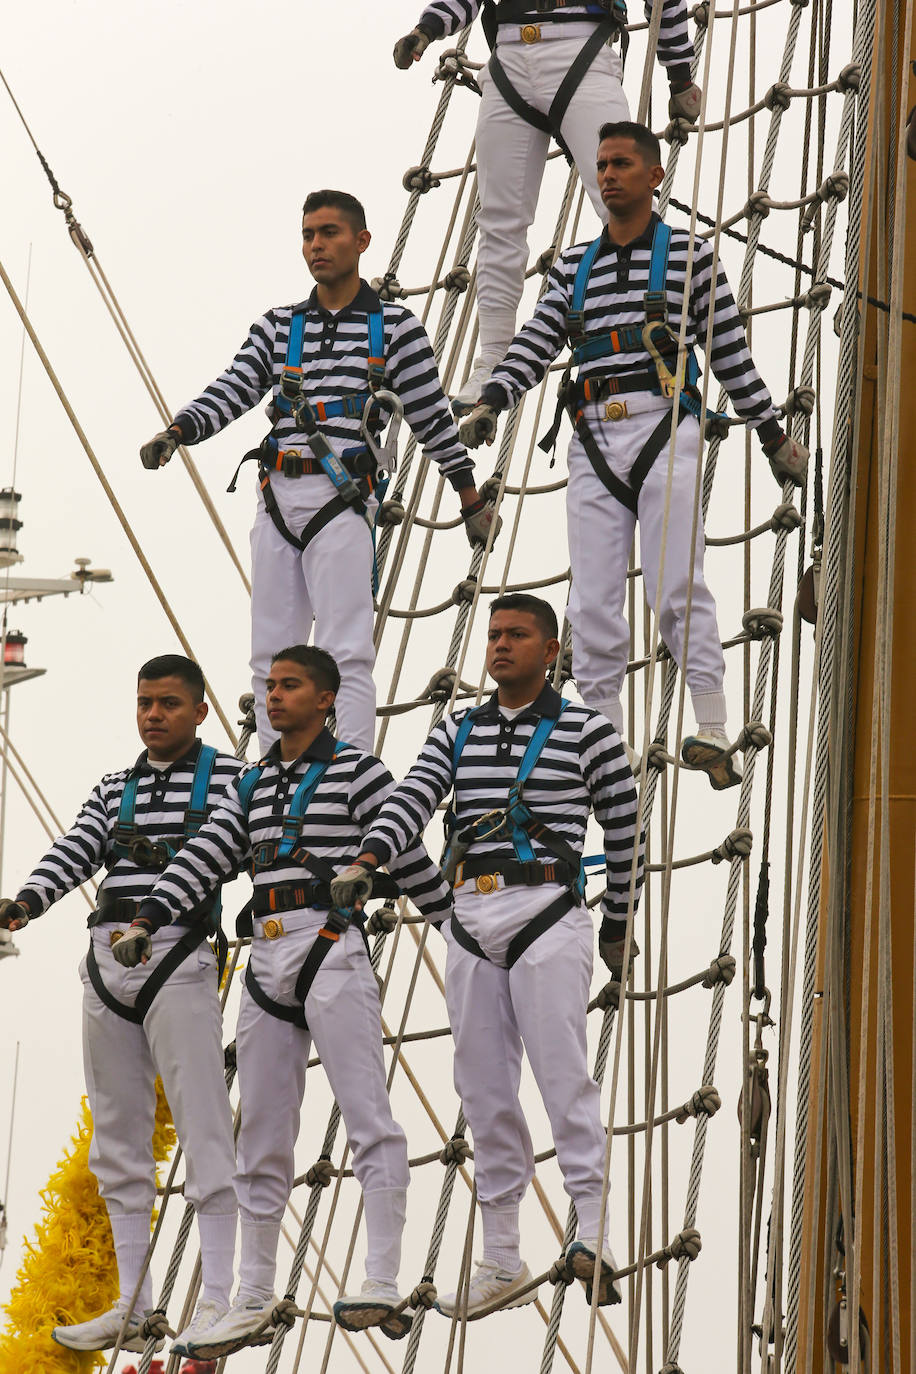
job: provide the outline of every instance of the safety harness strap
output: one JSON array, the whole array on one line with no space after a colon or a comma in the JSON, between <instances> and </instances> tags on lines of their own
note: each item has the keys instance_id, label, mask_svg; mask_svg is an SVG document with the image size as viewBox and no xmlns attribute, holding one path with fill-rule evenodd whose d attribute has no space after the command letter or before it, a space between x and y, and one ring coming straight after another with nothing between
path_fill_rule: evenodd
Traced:
<instances>
[{"instance_id":1,"label":"safety harness strap","mask_svg":"<svg viewBox=\"0 0 916 1374\"><path fill-rule=\"evenodd\" d=\"M563 892L540 913L528 923L513 937L508 946L506 958L506 969L511 969L521 956L535 940L560 921L575 905L569 892ZM453 914L450 919L450 930L457 943L470 953L484 960L488 959L481 946L461 924L457 916Z\"/></svg>"},{"instance_id":2,"label":"safety harness strap","mask_svg":"<svg viewBox=\"0 0 916 1374\"><path fill-rule=\"evenodd\" d=\"M343 393L340 397L311 403L320 420L340 417L359 418L372 393L383 385L385 380L384 313L380 310L368 312L367 321L369 357L368 362L369 392ZM285 360L281 375L278 393L273 403L278 412L287 416L291 414L294 401L301 392L303 370L302 361L307 310L303 307L292 312Z\"/></svg>"},{"instance_id":3,"label":"safety harness strap","mask_svg":"<svg viewBox=\"0 0 916 1374\"><path fill-rule=\"evenodd\" d=\"M319 932L304 961L295 984L294 993L296 1004L281 1003L269 997L258 982L250 960L246 969L245 984L254 1001L267 1013L307 1031L308 1027L304 1006L314 980L328 954L348 928L352 918L350 914L332 908L326 924ZM360 921L360 929L368 954L368 944Z\"/></svg>"},{"instance_id":4,"label":"safety harness strap","mask_svg":"<svg viewBox=\"0 0 916 1374\"><path fill-rule=\"evenodd\" d=\"M156 995L171 975L207 938L207 929L202 923L192 927L174 944L158 966L152 971L138 994L133 1006L121 1001L112 994L103 981L92 941L87 955L87 971L93 987L103 1004L120 1017L134 1024L141 1025Z\"/></svg>"},{"instance_id":5,"label":"safety harness strap","mask_svg":"<svg viewBox=\"0 0 916 1374\"><path fill-rule=\"evenodd\" d=\"M625 482L612 471L584 417L580 414L576 427L580 441L596 475L605 487L617 500L634 514L638 514L638 498L647 475L671 436L673 412L666 409L634 462L630 472L629 482ZM679 425L687 412L680 409L676 420Z\"/></svg>"}]
</instances>

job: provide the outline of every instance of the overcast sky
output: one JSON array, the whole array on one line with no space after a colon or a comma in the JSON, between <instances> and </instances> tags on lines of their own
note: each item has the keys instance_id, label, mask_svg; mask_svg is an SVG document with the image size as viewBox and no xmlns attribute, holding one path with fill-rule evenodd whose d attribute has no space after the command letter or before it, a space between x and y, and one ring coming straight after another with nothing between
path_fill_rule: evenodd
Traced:
<instances>
[{"instance_id":1,"label":"overcast sky","mask_svg":"<svg viewBox=\"0 0 916 1374\"><path fill-rule=\"evenodd\" d=\"M441 86L432 87L433 55L406 75L392 67L390 47L418 18L412 1L276 4L256 10L236 2L50 1L5 15L3 70L41 148L72 203L171 407L177 409L223 368L265 308L305 297L311 286L300 256L300 209L305 192L329 184L363 199L373 234L364 275L384 272L404 207L403 172L419 160ZM8 626L28 634L27 660L48 673L12 693L11 737L66 826L101 774L133 760L140 748L132 714L137 664L178 645L33 352L26 348L16 484L22 494L19 575L66 576L79 555L113 571L115 581L84 596L15 609ZM6 93L0 89L1 259L23 297L31 251L30 312L40 340L230 720L247 681L247 604L242 584L177 461L157 475L141 470L137 450L161 424L55 208L43 173ZM22 1046L9 1198L10 1242L0 1269L0 1303L14 1278L22 1236L39 1216L39 1195L74 1126L82 1087L77 966L86 944L86 904L77 892L18 938L22 955L0 967L0 1187L3 1183L15 1042ZM706 1246L692 1277L682 1361L686 1369L704 1358L704 1321L714 1315L729 1342L733 1332L740 987L734 985L716 1080L727 1104L711 1134L700 1221ZM727 874L706 865L677 880L670 933L672 981L702 968L716 953ZM223 492L236 463L266 430L259 410L193 453L246 568L254 479L244 476L234 497ZM750 509L745 512L743 442L738 433L723 448L708 529L719 536L767 519L779 496L755 445ZM568 566L560 495L529 500L512 565L512 580L553 575ZM734 824L736 793L714 796L701 778L684 777L675 845L678 854L708 851ZM791 5L779 3L758 17L756 76L749 73L747 19L734 58L733 110L759 99L775 78ZM710 994L693 989L671 1013L671 1105L699 1086ZM6 294L0 295L0 485L12 481L21 331ZM433 272L453 202L453 181L422 201L399 279L405 287L423 286ZM1 891L12 896L46 847L45 834L11 783ZM419 621L407 645L397 700L413 699L444 661L454 615ZM723 201L726 217L738 211L755 185L768 116L732 131ZM503 1316L469 1332L469 1359L510 1351L532 1367L543 1338L540 1320ZM448 1132L457 1114L446 1041L411 1047L407 1058ZM706 563L725 638L738 633L745 600L742 550L716 550ZM414 1179L403 1278L405 1288L419 1278L441 1174L429 1165ZM787 390L790 311L755 321L754 352L778 401ZM468 567L463 535L438 535L416 605L444 601ZM478 97L457 89L433 167L444 171L464 164ZM798 197L804 132L799 101L785 121L771 194L784 201ZM311 1077L298 1156L303 1170L317 1155L329 1103L319 1071ZM435 1148L435 1131L399 1072L393 1096L415 1155ZM405 772L430 723L427 711L412 713L392 729L384 755L396 774ZM524 1249L533 1269L546 1269L558 1250L536 1201L528 1199ZM565 177L555 161L548 172L530 248L535 255L549 244ZM680 1225L692 1128L672 1127L671 1233ZM618 1258L628 1254L626 1151L615 1152L612 1237ZM711 119L722 117L729 63L729 23L714 25ZM758 258L754 302L783 300L794 293L792 273ZM424 971L407 1030L445 1025L444 1004ZM468 1195L462 1184L447 1238L441 1282L457 1272ZM711 134L704 155L700 209L715 214L721 139ZM385 1015L396 1026L415 948L405 934ZM773 543L754 542L749 604L765 603ZM794 254L796 219L775 213L763 226L763 242ZM741 650L729 655L729 696L735 729L744 715ZM584 1347L584 1300L573 1291L563 1336L580 1355ZM377 677L383 700L403 623L391 620ZM331 1253L342 1263L356 1200L351 1182ZM625 85L635 110L645 48L635 35ZM546 1119L526 1080L537 1150L549 1145ZM735 287L741 271L742 245L723 239L722 257ZM824 436L829 444L831 330L825 330ZM791 84L807 86L807 10ZM690 201L693 149L681 159L675 196ZM849 60L849 35L835 32L831 75ZM462 675L479 681L481 638L476 631ZM553 1164L544 1182L561 1219L566 1205ZM393 605L410 604L415 569L410 558ZM430 1319L428 1359L444 1346L447 1324ZM530 481L553 482L564 470L550 469L538 454ZM838 99L831 98L826 170L832 166ZM656 76L654 127L664 124L665 84ZM338 1338L330 1368L357 1367ZM497 549L486 580L499 582L506 550ZM586 208L577 237L591 237L598 227ZM263 1366L253 1355L236 1358L238 1374ZM305 1346L320 1357L326 1337L321 1327ZM225 900L230 913L245 900L245 882ZM519 480L528 446L519 446L511 480ZM205 737L226 744L213 715ZM782 791L789 769L784 748L778 759ZM831 273L843 276L840 235ZM442 304L438 295L428 318L434 333ZM549 592L562 612L563 590ZM484 56L478 33L470 53Z\"/></svg>"}]
</instances>

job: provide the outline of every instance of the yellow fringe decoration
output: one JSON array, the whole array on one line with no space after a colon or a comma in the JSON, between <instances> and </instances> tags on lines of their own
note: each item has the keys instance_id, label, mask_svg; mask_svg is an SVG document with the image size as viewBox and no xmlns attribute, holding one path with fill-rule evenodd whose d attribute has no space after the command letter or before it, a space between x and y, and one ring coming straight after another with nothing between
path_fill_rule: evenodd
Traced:
<instances>
[{"instance_id":1,"label":"yellow fringe decoration","mask_svg":"<svg viewBox=\"0 0 916 1374\"><path fill-rule=\"evenodd\" d=\"M41 1195L44 1218L36 1225L33 1241L25 1240L23 1258L6 1310L7 1329L0 1337L0 1374L84 1374L109 1362L99 1354L74 1352L53 1342L50 1332L55 1326L83 1322L114 1306L119 1292L116 1263L106 1208L98 1193L97 1183L87 1164L93 1123L85 1097L76 1134ZM177 1138L160 1080L156 1080L157 1101L152 1153L158 1164L168 1158Z\"/></svg>"}]
</instances>

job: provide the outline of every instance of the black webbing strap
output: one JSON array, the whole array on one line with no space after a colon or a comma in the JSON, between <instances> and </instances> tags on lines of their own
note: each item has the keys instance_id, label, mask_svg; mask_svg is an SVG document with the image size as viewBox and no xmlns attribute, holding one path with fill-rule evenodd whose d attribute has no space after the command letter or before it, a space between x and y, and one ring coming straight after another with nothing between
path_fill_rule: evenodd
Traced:
<instances>
[{"instance_id":1,"label":"black webbing strap","mask_svg":"<svg viewBox=\"0 0 916 1374\"><path fill-rule=\"evenodd\" d=\"M640 451L631 469L629 483L625 482L611 470L584 417L580 415L575 429L596 475L608 491L623 505L634 513L638 513L638 498L647 475L670 438L673 412L666 409L657 425ZM677 423L681 422L687 412L679 408Z\"/></svg>"},{"instance_id":2,"label":"black webbing strap","mask_svg":"<svg viewBox=\"0 0 916 1374\"><path fill-rule=\"evenodd\" d=\"M579 872L578 862L572 863L561 861L545 863L539 860L525 861L506 859L491 855L470 856L459 863L457 878L464 882L485 874L502 875L506 886L537 886L547 883L557 882L569 886L576 882Z\"/></svg>"},{"instance_id":3,"label":"black webbing strap","mask_svg":"<svg viewBox=\"0 0 916 1374\"><path fill-rule=\"evenodd\" d=\"M506 960L506 968L510 970L521 956L533 942L563 918L576 904L568 891L562 893L541 912L528 923L513 937L508 946ZM487 960L487 956L477 941L467 932L454 913L450 919L450 930L459 945L479 958Z\"/></svg>"},{"instance_id":4,"label":"black webbing strap","mask_svg":"<svg viewBox=\"0 0 916 1374\"><path fill-rule=\"evenodd\" d=\"M96 958L92 941L87 956L87 971L92 985L99 998L110 1011L134 1024L141 1025L157 993L171 975L207 938L206 927L199 924L189 928L180 940L176 941L159 965L152 971L138 994L133 1006L121 1001L113 995L104 983Z\"/></svg>"},{"instance_id":5,"label":"black webbing strap","mask_svg":"<svg viewBox=\"0 0 916 1374\"><path fill-rule=\"evenodd\" d=\"M335 930L325 927L319 932L304 961L295 984L294 993L296 1004L281 1003L269 997L257 980L250 960L246 968L245 985L256 1004L267 1013L304 1030L309 1030L304 1008L305 1002L318 971L333 947L346 931L350 922L344 922L342 929ZM360 925L361 933L366 944L365 932Z\"/></svg>"},{"instance_id":6,"label":"black webbing strap","mask_svg":"<svg viewBox=\"0 0 916 1374\"><path fill-rule=\"evenodd\" d=\"M268 996L256 978L250 960L245 971L245 986L254 1001L261 1009L277 1019L285 1021L304 1030L308 1029L303 1007L278 1002Z\"/></svg>"}]
</instances>

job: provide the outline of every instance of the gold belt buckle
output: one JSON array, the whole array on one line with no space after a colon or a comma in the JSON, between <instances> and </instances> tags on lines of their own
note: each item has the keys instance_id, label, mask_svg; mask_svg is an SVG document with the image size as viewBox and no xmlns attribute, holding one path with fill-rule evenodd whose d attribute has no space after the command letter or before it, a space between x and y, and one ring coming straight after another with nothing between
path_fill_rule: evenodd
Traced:
<instances>
[{"instance_id":1,"label":"gold belt buckle","mask_svg":"<svg viewBox=\"0 0 916 1374\"><path fill-rule=\"evenodd\" d=\"M476 886L479 893L488 894L496 890L498 885L498 873L478 875L476 879Z\"/></svg>"},{"instance_id":2,"label":"gold belt buckle","mask_svg":"<svg viewBox=\"0 0 916 1374\"><path fill-rule=\"evenodd\" d=\"M274 918L270 918L264 921L262 928L263 937L269 940L274 940L286 934L285 930L281 919Z\"/></svg>"},{"instance_id":3,"label":"gold belt buckle","mask_svg":"<svg viewBox=\"0 0 916 1374\"><path fill-rule=\"evenodd\" d=\"M112 947L121 939L125 932L119 929L118 930L114 930L109 933L110 946Z\"/></svg>"},{"instance_id":4,"label":"gold belt buckle","mask_svg":"<svg viewBox=\"0 0 916 1374\"><path fill-rule=\"evenodd\" d=\"M615 400L607 403L605 409L605 419L611 421L619 421L628 416L627 403Z\"/></svg>"},{"instance_id":5,"label":"gold belt buckle","mask_svg":"<svg viewBox=\"0 0 916 1374\"><path fill-rule=\"evenodd\" d=\"M529 45L537 43L542 40L541 24L527 24L520 27L520 37L522 42Z\"/></svg>"}]
</instances>

